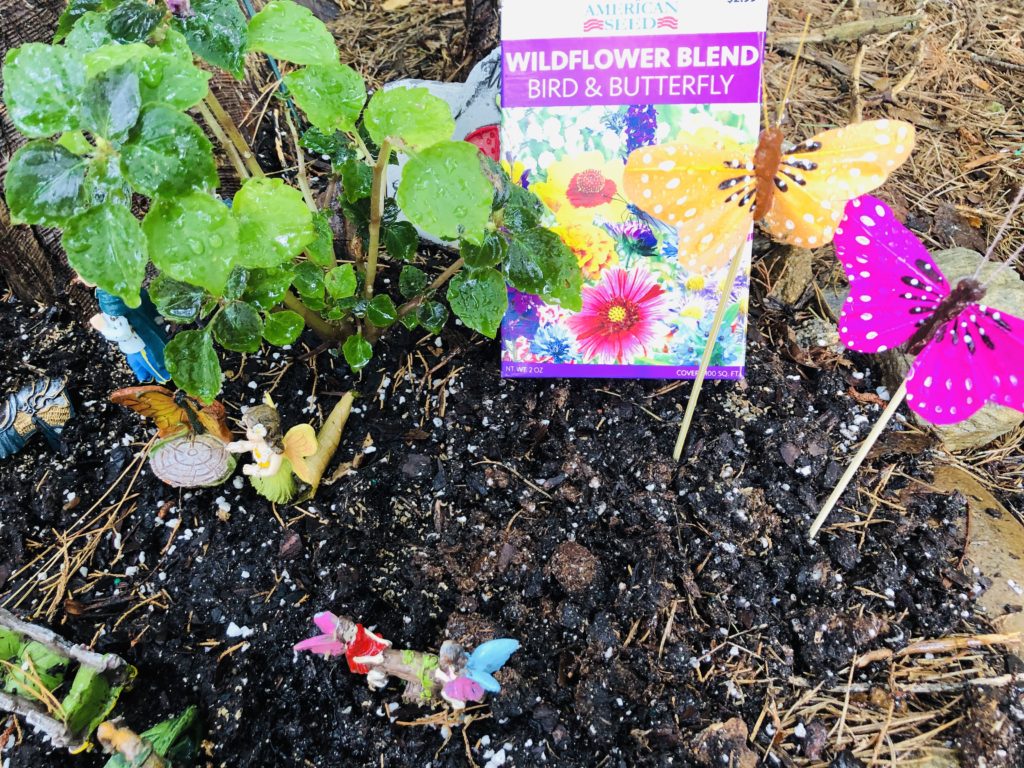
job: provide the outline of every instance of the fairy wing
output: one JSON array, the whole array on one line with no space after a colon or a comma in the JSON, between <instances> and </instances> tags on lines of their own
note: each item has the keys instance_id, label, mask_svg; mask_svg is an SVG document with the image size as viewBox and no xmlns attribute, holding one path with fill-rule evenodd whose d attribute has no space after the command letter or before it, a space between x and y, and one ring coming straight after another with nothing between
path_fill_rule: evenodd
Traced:
<instances>
[{"instance_id":1,"label":"fairy wing","mask_svg":"<svg viewBox=\"0 0 1024 768\"><path fill-rule=\"evenodd\" d=\"M680 135L670 143L639 148L629 155L623 177L625 192L630 201L646 213L678 231L678 257L690 271L711 272L726 266L736 251L746 242L753 222L749 208L756 193L756 179L753 173L752 146L740 144L710 128L702 128L693 133Z\"/></svg>"},{"instance_id":2,"label":"fairy wing","mask_svg":"<svg viewBox=\"0 0 1024 768\"><path fill-rule=\"evenodd\" d=\"M120 389L113 392L110 397L113 402L128 408L144 416L153 420L158 430L158 436L162 438L172 436L191 429L185 410L174 401L173 393L166 388L158 385L146 385Z\"/></svg>"},{"instance_id":3,"label":"fairy wing","mask_svg":"<svg viewBox=\"0 0 1024 768\"><path fill-rule=\"evenodd\" d=\"M459 677L445 684L443 690L443 694L448 698L460 701L480 701L484 698L485 692L484 688L478 683L467 677Z\"/></svg>"},{"instance_id":4,"label":"fairy wing","mask_svg":"<svg viewBox=\"0 0 1024 768\"><path fill-rule=\"evenodd\" d=\"M291 428L283 437L284 452L290 461L294 472L300 479L307 483L313 483L311 473L305 460L317 451L317 438L314 430L310 424L301 424Z\"/></svg>"},{"instance_id":5,"label":"fairy wing","mask_svg":"<svg viewBox=\"0 0 1024 768\"><path fill-rule=\"evenodd\" d=\"M773 238L784 243L806 247L817 247L831 242L847 201L876 189L909 157L915 143L915 127L903 121L873 120L823 132L798 145L789 153L783 155L774 179L775 190L772 205L762 223Z\"/></svg>"},{"instance_id":6,"label":"fairy wing","mask_svg":"<svg viewBox=\"0 0 1024 768\"><path fill-rule=\"evenodd\" d=\"M1024 412L1024 320L983 305L968 305L954 320L941 329L914 361L907 378L907 402L914 411L928 421L937 424L952 424L967 419L989 401Z\"/></svg>"},{"instance_id":7,"label":"fairy wing","mask_svg":"<svg viewBox=\"0 0 1024 768\"><path fill-rule=\"evenodd\" d=\"M504 638L487 641L476 648L469 657L466 667L466 675L481 686L485 691L496 692L500 691L500 685L492 674L501 669L515 651L521 646L517 640Z\"/></svg>"},{"instance_id":8,"label":"fairy wing","mask_svg":"<svg viewBox=\"0 0 1024 768\"><path fill-rule=\"evenodd\" d=\"M950 291L948 282L923 245L896 217L887 205L874 197L865 195L851 201L846 207L845 216L837 228L834 242L836 254L850 283L850 294L846 301L839 323L840 337L845 346L858 352L875 353L894 348L908 341L920 325L930 317Z\"/></svg>"}]
</instances>

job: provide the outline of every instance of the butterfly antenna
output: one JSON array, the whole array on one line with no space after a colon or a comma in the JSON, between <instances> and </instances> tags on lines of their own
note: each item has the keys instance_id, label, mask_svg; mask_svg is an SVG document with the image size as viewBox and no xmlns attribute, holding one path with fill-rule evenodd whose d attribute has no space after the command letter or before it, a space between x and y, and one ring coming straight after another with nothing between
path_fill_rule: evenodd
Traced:
<instances>
[{"instance_id":1,"label":"butterfly antenna","mask_svg":"<svg viewBox=\"0 0 1024 768\"><path fill-rule=\"evenodd\" d=\"M783 97L779 104L776 125L781 125L784 116L785 108L789 98L804 45L808 35L811 18L811 14L807 14L797 51L795 55Z\"/></svg>"},{"instance_id":2,"label":"butterfly antenna","mask_svg":"<svg viewBox=\"0 0 1024 768\"><path fill-rule=\"evenodd\" d=\"M1013 201L1008 212L987 251L983 259L979 264L973 277L977 280L985 263L988 263L992 257L995 249L1001 241L1014 215L1024 199L1024 186L1022 186ZM1006 260L993 277L1001 273L1003 269L1008 269L1024 249L1019 249Z\"/></svg>"}]
</instances>

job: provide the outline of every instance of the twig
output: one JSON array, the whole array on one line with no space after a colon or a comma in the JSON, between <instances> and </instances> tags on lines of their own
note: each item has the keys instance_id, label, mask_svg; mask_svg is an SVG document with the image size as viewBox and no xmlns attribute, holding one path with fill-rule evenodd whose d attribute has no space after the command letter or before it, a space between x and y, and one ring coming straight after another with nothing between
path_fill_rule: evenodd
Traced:
<instances>
[{"instance_id":1,"label":"twig","mask_svg":"<svg viewBox=\"0 0 1024 768\"><path fill-rule=\"evenodd\" d=\"M851 80L851 94L852 100L851 115L850 119L851 123L861 122L863 118L863 103L860 79L864 61L867 51L867 46L860 45L854 62Z\"/></svg>"},{"instance_id":2,"label":"twig","mask_svg":"<svg viewBox=\"0 0 1024 768\"><path fill-rule=\"evenodd\" d=\"M849 22L823 30L810 33L806 36L806 43L845 42L855 41L867 36L877 34L885 34L915 28L921 19L920 15L902 15ZM768 38L768 43L772 48L799 43L802 35L781 35Z\"/></svg>"},{"instance_id":3,"label":"twig","mask_svg":"<svg viewBox=\"0 0 1024 768\"><path fill-rule=\"evenodd\" d=\"M463 258L459 258L436 278L427 289L426 293L431 293L439 289L461 270L465 263ZM398 310L398 316L403 317L417 308L423 301L424 296L419 296L403 304Z\"/></svg>"},{"instance_id":4,"label":"twig","mask_svg":"<svg viewBox=\"0 0 1024 768\"><path fill-rule=\"evenodd\" d=\"M265 175L253 152L230 116L219 102L212 90L210 90L203 102L212 114L215 120L225 132L241 157L252 176L261 177Z\"/></svg>"},{"instance_id":5,"label":"twig","mask_svg":"<svg viewBox=\"0 0 1024 768\"><path fill-rule=\"evenodd\" d=\"M977 62L991 65L1015 72L1024 73L1024 65L1011 62L982 54L971 52L970 55L971 59Z\"/></svg>"},{"instance_id":6,"label":"twig","mask_svg":"<svg viewBox=\"0 0 1024 768\"><path fill-rule=\"evenodd\" d=\"M812 524L809 530L809 538L813 540L830 513L837 503L872 448L905 398L907 393L906 381L903 381L897 391L892 397L888 405L858 450L850 464Z\"/></svg>"},{"instance_id":7,"label":"twig","mask_svg":"<svg viewBox=\"0 0 1024 768\"><path fill-rule=\"evenodd\" d=\"M283 300L284 306L302 316L306 324L325 340L330 339L339 340L348 335L343 328L334 326L321 318L317 313L307 307L290 290L285 293Z\"/></svg>"},{"instance_id":8,"label":"twig","mask_svg":"<svg viewBox=\"0 0 1024 768\"><path fill-rule=\"evenodd\" d=\"M689 399L684 417L677 439L673 453L674 460L678 462L681 458L687 435L691 425L697 403L723 321L727 307L729 296L735 282L740 266L743 261L743 252L746 246L745 242L732 257L709 335Z\"/></svg>"},{"instance_id":9,"label":"twig","mask_svg":"<svg viewBox=\"0 0 1024 768\"><path fill-rule=\"evenodd\" d=\"M284 116L294 143L297 161L297 181L307 206L314 214L318 212L317 206L311 191L305 165L304 152L299 142L299 139L295 124L288 111L284 110Z\"/></svg>"},{"instance_id":10,"label":"twig","mask_svg":"<svg viewBox=\"0 0 1024 768\"><path fill-rule=\"evenodd\" d=\"M224 149L240 180L245 182L250 176L236 147L230 140L217 120L205 102L199 102L197 107L210 130Z\"/></svg>"}]
</instances>

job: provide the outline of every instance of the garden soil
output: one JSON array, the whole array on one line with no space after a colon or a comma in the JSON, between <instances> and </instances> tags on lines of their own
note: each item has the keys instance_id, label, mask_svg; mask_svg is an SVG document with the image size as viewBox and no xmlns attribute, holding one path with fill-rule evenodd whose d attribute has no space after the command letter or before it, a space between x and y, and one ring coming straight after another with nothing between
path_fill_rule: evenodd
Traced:
<instances>
[{"instance_id":1,"label":"garden soil","mask_svg":"<svg viewBox=\"0 0 1024 768\"><path fill-rule=\"evenodd\" d=\"M886 436L816 543L807 542L806 528L884 403L885 387L867 359L840 355L815 290L785 304L768 296L780 275L759 242L746 381L707 384L682 465L669 458L690 384L670 382L501 380L497 345L452 324L438 339L398 329L387 333L371 366L356 378L308 332L294 349L229 358L223 399L230 415L272 393L287 425L320 420L346 390L361 393L331 469L338 476L308 502L274 509L238 476L223 487L182 493L160 484L138 459L151 433L139 417L108 402L110 390L133 383L121 358L79 321L83 307L32 307L9 297L0 304L0 391L8 392L42 372L67 375L77 414L66 430L64 456L37 439L0 467L0 603L101 651L120 654L140 671L116 710L139 731L195 703L207 729L199 764L232 768L330 766L744 766L964 765L1023 766L1024 689L1015 681L1020 662L999 639L934 646L930 655L901 652L915 641L999 632L975 601L992 581L965 561L970 511L964 495L932 491L927 483L940 456L929 436L905 425ZM402 703L398 684L376 693L342 663L293 654L291 645L313 634L312 614L323 609L356 618L402 648L434 651L447 638L472 646L494 637L517 637L523 645L499 675L504 690L454 729L421 722L433 711ZM30 733L10 732L4 768L92 768L104 758L55 752ZM1012 452L983 468L1006 504L1019 507L1018 458ZM460 15L445 7L436 51L469 51ZM387 14L374 3L341 3L346 14L364 13L370 30ZM423 74L464 71L458 55L440 55ZM391 12L405 18L432 13L432 2L413 2ZM813 268L824 294L834 274L824 259ZM927 231L935 210L916 211ZM424 253L428 268L442 257Z\"/></svg>"}]
</instances>

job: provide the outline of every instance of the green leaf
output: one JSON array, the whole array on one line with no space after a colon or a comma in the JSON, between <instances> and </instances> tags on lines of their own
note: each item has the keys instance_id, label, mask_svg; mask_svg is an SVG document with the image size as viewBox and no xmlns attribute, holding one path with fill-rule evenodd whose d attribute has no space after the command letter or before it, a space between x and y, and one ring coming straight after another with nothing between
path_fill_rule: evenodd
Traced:
<instances>
[{"instance_id":1,"label":"green leaf","mask_svg":"<svg viewBox=\"0 0 1024 768\"><path fill-rule=\"evenodd\" d=\"M437 334L440 333L448 318L448 310L444 305L436 301L424 301L417 309L416 316L417 322L433 333Z\"/></svg>"},{"instance_id":2,"label":"green leaf","mask_svg":"<svg viewBox=\"0 0 1024 768\"><path fill-rule=\"evenodd\" d=\"M331 162L333 166L339 166L347 159L356 154L350 139L340 132L324 132L315 127L310 127L301 135L300 142L301 146Z\"/></svg>"},{"instance_id":3,"label":"green leaf","mask_svg":"<svg viewBox=\"0 0 1024 768\"><path fill-rule=\"evenodd\" d=\"M337 169L342 181L342 192L344 199L350 203L354 203L361 199L367 198L372 194L373 168L367 165L355 156L349 156Z\"/></svg>"},{"instance_id":4,"label":"green leaf","mask_svg":"<svg viewBox=\"0 0 1024 768\"><path fill-rule=\"evenodd\" d=\"M252 353L259 350L264 327L262 319L254 307L246 303L237 301L229 304L216 316L211 326L212 332L216 340L225 348L236 352Z\"/></svg>"},{"instance_id":5,"label":"green leaf","mask_svg":"<svg viewBox=\"0 0 1024 768\"><path fill-rule=\"evenodd\" d=\"M249 271L241 267L234 267L229 275L223 291L224 298L231 300L238 300L242 299L246 289L249 277Z\"/></svg>"},{"instance_id":6,"label":"green leaf","mask_svg":"<svg viewBox=\"0 0 1024 768\"><path fill-rule=\"evenodd\" d=\"M147 237L150 260L165 274L171 278L204 288L217 297L223 294L226 282L238 257L238 226L229 209L217 198L207 194L194 193L180 197L159 197L155 199L143 222L143 230Z\"/></svg>"},{"instance_id":7,"label":"green leaf","mask_svg":"<svg viewBox=\"0 0 1024 768\"><path fill-rule=\"evenodd\" d=\"M399 316L399 321L407 330L414 330L419 324L417 311L412 311ZM417 307L418 310L421 307Z\"/></svg>"},{"instance_id":8,"label":"green leaf","mask_svg":"<svg viewBox=\"0 0 1024 768\"><path fill-rule=\"evenodd\" d=\"M502 234L495 232L489 232L485 238L483 243L479 245L467 242L460 243L460 254L468 266L474 268L482 268L496 266L505 259L508 251L508 242Z\"/></svg>"},{"instance_id":9,"label":"green leaf","mask_svg":"<svg viewBox=\"0 0 1024 768\"><path fill-rule=\"evenodd\" d=\"M307 8L289 0L273 0L251 19L248 26L248 50L262 52L299 65L328 65L338 63L338 54L334 39L327 27Z\"/></svg>"},{"instance_id":10,"label":"green leaf","mask_svg":"<svg viewBox=\"0 0 1024 768\"><path fill-rule=\"evenodd\" d=\"M138 307L140 303L140 291L145 275L147 260L146 239L138 221L129 208L113 203L105 203L93 207L69 221L63 234L62 241L70 265L84 280L120 297L130 307Z\"/></svg>"},{"instance_id":11,"label":"green leaf","mask_svg":"<svg viewBox=\"0 0 1024 768\"><path fill-rule=\"evenodd\" d=\"M490 338L495 337L508 305L507 289L504 277L494 269L462 271L455 275L449 283L447 297L453 311L467 326L476 330Z\"/></svg>"},{"instance_id":12,"label":"green leaf","mask_svg":"<svg viewBox=\"0 0 1024 768\"><path fill-rule=\"evenodd\" d=\"M193 53L184 35L179 31L173 27L167 26L162 29L161 34L156 36L161 38L155 47L162 52L170 54L177 60L189 65L193 65Z\"/></svg>"},{"instance_id":13,"label":"green leaf","mask_svg":"<svg viewBox=\"0 0 1024 768\"><path fill-rule=\"evenodd\" d=\"M100 0L69 0L64 10L59 18L53 42L58 43L68 35L82 17L88 13L97 10L101 5Z\"/></svg>"},{"instance_id":14,"label":"green leaf","mask_svg":"<svg viewBox=\"0 0 1024 768\"><path fill-rule=\"evenodd\" d=\"M299 337L304 327L304 321L301 315L289 310L268 314L264 322L263 336L268 342L276 346L283 346L293 344Z\"/></svg>"},{"instance_id":15,"label":"green leaf","mask_svg":"<svg viewBox=\"0 0 1024 768\"><path fill-rule=\"evenodd\" d=\"M38 140L29 143L17 151L11 159L5 179L6 198L13 223L25 223L49 226L60 226L73 216L85 210L89 205L85 184L87 161L73 154L63 147L49 141Z\"/></svg>"},{"instance_id":16,"label":"green leaf","mask_svg":"<svg viewBox=\"0 0 1024 768\"><path fill-rule=\"evenodd\" d=\"M317 238L311 215L299 191L286 185L280 179L254 178L246 182L235 196L232 210L239 224L240 243L239 263L248 267L272 267L294 258Z\"/></svg>"},{"instance_id":17,"label":"green leaf","mask_svg":"<svg viewBox=\"0 0 1024 768\"><path fill-rule=\"evenodd\" d=\"M337 299L347 298L353 296L357 289L357 278L352 264L344 264L330 270L325 277L325 284L328 292L332 298Z\"/></svg>"},{"instance_id":18,"label":"green leaf","mask_svg":"<svg viewBox=\"0 0 1024 768\"><path fill-rule=\"evenodd\" d=\"M112 38L106 27L107 14L90 11L82 15L66 37L65 47L83 55L113 42Z\"/></svg>"},{"instance_id":19,"label":"green leaf","mask_svg":"<svg viewBox=\"0 0 1024 768\"><path fill-rule=\"evenodd\" d=\"M142 0L125 0L108 14L106 25L108 31L114 40L120 43L132 43L145 41L163 18L163 11L155 6L150 5Z\"/></svg>"},{"instance_id":20,"label":"green leaf","mask_svg":"<svg viewBox=\"0 0 1024 768\"><path fill-rule=\"evenodd\" d=\"M204 290L184 282L175 280L165 275L159 275L149 284L148 291L150 297L160 314L165 318L171 321L181 323L190 323L198 320L200 311L205 294Z\"/></svg>"},{"instance_id":21,"label":"green leaf","mask_svg":"<svg viewBox=\"0 0 1024 768\"><path fill-rule=\"evenodd\" d=\"M2 72L4 100L10 119L20 132L29 137L43 137L78 128L77 109L84 84L84 72L79 55L65 48L37 43L29 43L7 52Z\"/></svg>"},{"instance_id":22,"label":"green leaf","mask_svg":"<svg viewBox=\"0 0 1024 768\"><path fill-rule=\"evenodd\" d=\"M211 143L191 118L167 106L151 105L146 107L123 149L122 164L126 176L136 191L150 197L160 194L179 194L216 188L219 183Z\"/></svg>"},{"instance_id":23,"label":"green leaf","mask_svg":"<svg viewBox=\"0 0 1024 768\"><path fill-rule=\"evenodd\" d=\"M174 22L182 32L192 50L207 62L229 72L240 80L244 76L245 54L247 39L246 19L235 0L191 0L191 14L184 17L175 17Z\"/></svg>"},{"instance_id":24,"label":"green leaf","mask_svg":"<svg viewBox=\"0 0 1024 768\"><path fill-rule=\"evenodd\" d=\"M481 168L479 150L467 142L446 142L432 146L420 153L411 157L405 166L396 197L398 203L405 215L415 226L441 239L450 240L461 238L471 243L482 243L490 217L493 188Z\"/></svg>"},{"instance_id":25,"label":"green leaf","mask_svg":"<svg viewBox=\"0 0 1024 768\"><path fill-rule=\"evenodd\" d=\"M385 294L381 294L370 300L367 309L367 318L372 325L379 327L388 327L396 322L398 318L397 310L391 298Z\"/></svg>"},{"instance_id":26,"label":"green leaf","mask_svg":"<svg viewBox=\"0 0 1024 768\"><path fill-rule=\"evenodd\" d=\"M139 76L132 64L124 64L99 73L88 80L84 89L80 111L81 127L112 142L121 142L139 119L141 103Z\"/></svg>"},{"instance_id":27,"label":"green leaf","mask_svg":"<svg viewBox=\"0 0 1024 768\"><path fill-rule=\"evenodd\" d=\"M353 132L366 100L366 88L363 79L352 67L335 61L329 64L309 66L290 73L284 77L284 82L295 102L303 111L312 125L327 133L335 131Z\"/></svg>"},{"instance_id":28,"label":"green leaf","mask_svg":"<svg viewBox=\"0 0 1024 768\"><path fill-rule=\"evenodd\" d=\"M505 273L509 282L518 290L539 296L548 302L556 302L566 309L578 312L581 308L582 275L575 255L554 232L540 227L520 233L512 238L504 265Z\"/></svg>"},{"instance_id":29,"label":"green leaf","mask_svg":"<svg viewBox=\"0 0 1024 768\"><path fill-rule=\"evenodd\" d=\"M207 403L212 402L221 390L222 375L218 358L213 346L210 334L202 329L178 332L165 348L165 361L167 369L176 385L191 395Z\"/></svg>"},{"instance_id":30,"label":"green leaf","mask_svg":"<svg viewBox=\"0 0 1024 768\"><path fill-rule=\"evenodd\" d=\"M249 269L246 290L243 296L244 300L264 311L268 311L281 303L292 282L293 270L289 265L267 269Z\"/></svg>"},{"instance_id":31,"label":"green leaf","mask_svg":"<svg viewBox=\"0 0 1024 768\"><path fill-rule=\"evenodd\" d=\"M193 65L190 52L187 59L183 59L179 53L166 51L143 44L115 45L104 46L86 55L85 59L87 75L91 77L115 67L131 62L139 72L140 94L143 106L153 103L172 107L183 111L195 105L206 96L211 75ZM168 33L180 35L169 28Z\"/></svg>"},{"instance_id":32,"label":"green leaf","mask_svg":"<svg viewBox=\"0 0 1024 768\"><path fill-rule=\"evenodd\" d=\"M349 336L342 348L343 356L353 372L357 373L361 370L369 363L372 358L373 353L372 346L359 334Z\"/></svg>"},{"instance_id":33,"label":"green leaf","mask_svg":"<svg viewBox=\"0 0 1024 768\"><path fill-rule=\"evenodd\" d=\"M415 227L407 221L397 221L390 225L386 225L383 229L383 241L388 254L394 259L398 260L409 261L415 258L419 244L419 236Z\"/></svg>"},{"instance_id":34,"label":"green leaf","mask_svg":"<svg viewBox=\"0 0 1024 768\"><path fill-rule=\"evenodd\" d=\"M517 184L508 184L508 196L502 211L502 225L513 234L534 228L540 225L545 210L542 202L532 193Z\"/></svg>"},{"instance_id":35,"label":"green leaf","mask_svg":"<svg viewBox=\"0 0 1024 768\"><path fill-rule=\"evenodd\" d=\"M317 238L307 246L306 252L310 260L315 264L324 268L332 266L335 262L333 231L332 231L328 214L320 211L313 215L313 223Z\"/></svg>"},{"instance_id":36,"label":"green leaf","mask_svg":"<svg viewBox=\"0 0 1024 768\"><path fill-rule=\"evenodd\" d=\"M324 274L321 268L310 262L303 262L296 267L293 279L293 283L303 298L322 298L324 291Z\"/></svg>"},{"instance_id":37,"label":"green leaf","mask_svg":"<svg viewBox=\"0 0 1024 768\"><path fill-rule=\"evenodd\" d=\"M421 270L411 265L405 265L400 273L399 284L400 292L404 298L410 299L419 296L426 290L428 283L427 275Z\"/></svg>"},{"instance_id":38,"label":"green leaf","mask_svg":"<svg viewBox=\"0 0 1024 768\"><path fill-rule=\"evenodd\" d=\"M80 156L91 154L94 150L93 146L81 131L70 131L64 133L58 138L57 143L75 155Z\"/></svg>"},{"instance_id":39,"label":"green leaf","mask_svg":"<svg viewBox=\"0 0 1024 768\"><path fill-rule=\"evenodd\" d=\"M400 87L375 92L369 102L364 117L364 125L373 140L379 147L386 139L412 150L420 150L442 141L450 140L455 128L450 106L444 100L431 94L425 87L412 88Z\"/></svg>"},{"instance_id":40,"label":"green leaf","mask_svg":"<svg viewBox=\"0 0 1024 768\"><path fill-rule=\"evenodd\" d=\"M118 157L114 154L104 154L97 155L89 159L89 167L86 178L86 188L88 197L92 204L103 202L117 203L126 207L130 208L132 203L131 190L122 172Z\"/></svg>"}]
</instances>

